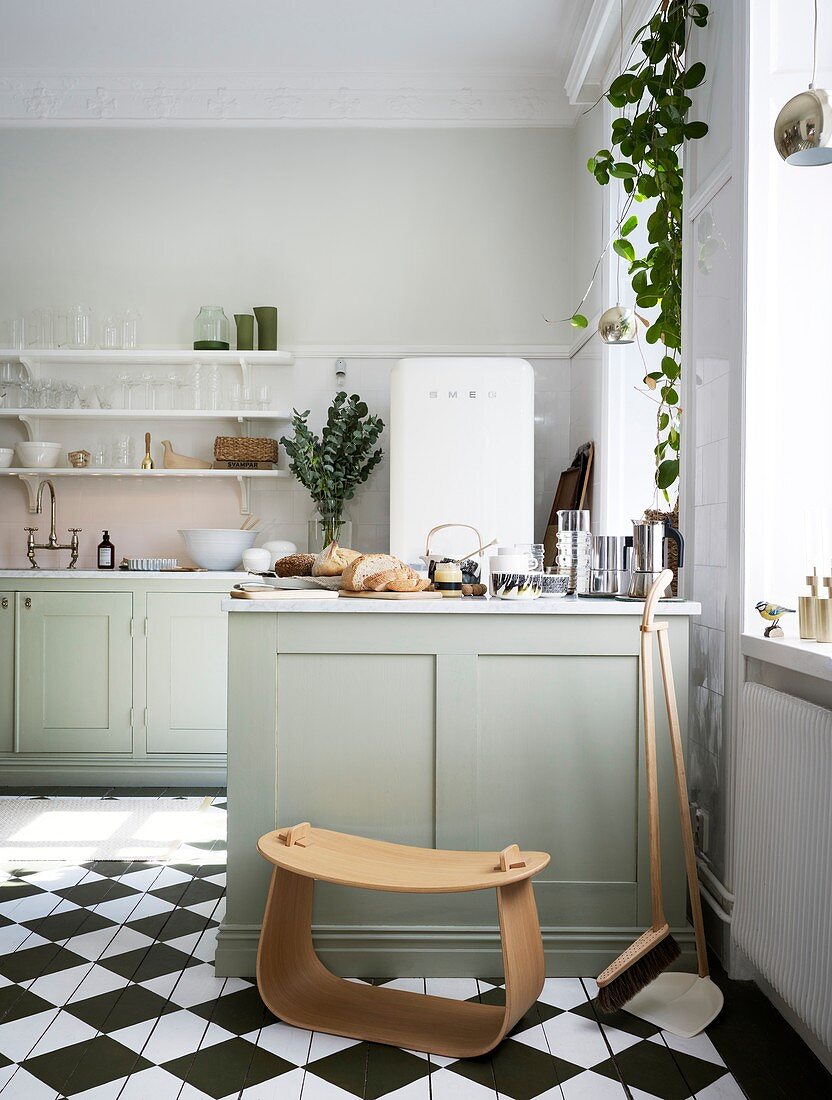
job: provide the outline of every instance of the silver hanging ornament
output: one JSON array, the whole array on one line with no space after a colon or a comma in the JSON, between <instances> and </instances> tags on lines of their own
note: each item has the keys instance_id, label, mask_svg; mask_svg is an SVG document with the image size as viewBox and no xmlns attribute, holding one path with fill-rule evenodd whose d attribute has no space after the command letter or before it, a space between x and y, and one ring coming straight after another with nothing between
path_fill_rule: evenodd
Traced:
<instances>
[{"instance_id":1,"label":"silver hanging ornament","mask_svg":"<svg viewBox=\"0 0 832 1100\"><path fill-rule=\"evenodd\" d=\"M635 314L631 309L617 304L604 312L599 320L598 329L601 340L608 344L631 344L636 340L637 322Z\"/></svg>"}]
</instances>

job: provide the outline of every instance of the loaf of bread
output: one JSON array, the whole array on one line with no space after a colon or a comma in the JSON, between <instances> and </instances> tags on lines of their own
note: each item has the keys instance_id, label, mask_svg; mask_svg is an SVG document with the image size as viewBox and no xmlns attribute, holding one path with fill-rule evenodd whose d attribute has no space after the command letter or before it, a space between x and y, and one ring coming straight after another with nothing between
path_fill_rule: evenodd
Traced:
<instances>
[{"instance_id":1,"label":"loaf of bread","mask_svg":"<svg viewBox=\"0 0 832 1100\"><path fill-rule=\"evenodd\" d=\"M367 591L416 592L426 590L430 583L427 579L421 578L412 569L399 559L391 555L381 554L369 554L360 556L349 564L343 572L343 587L350 591Z\"/></svg>"},{"instance_id":2,"label":"loaf of bread","mask_svg":"<svg viewBox=\"0 0 832 1100\"><path fill-rule=\"evenodd\" d=\"M316 559L315 555L302 553L298 553L278 559L275 563L274 570L276 576L285 578L290 577L310 576Z\"/></svg>"},{"instance_id":3,"label":"loaf of bread","mask_svg":"<svg viewBox=\"0 0 832 1100\"><path fill-rule=\"evenodd\" d=\"M361 556L360 552L351 549L340 547L337 542L333 541L316 556L312 569L312 575L318 577L325 577L340 576L350 563Z\"/></svg>"}]
</instances>

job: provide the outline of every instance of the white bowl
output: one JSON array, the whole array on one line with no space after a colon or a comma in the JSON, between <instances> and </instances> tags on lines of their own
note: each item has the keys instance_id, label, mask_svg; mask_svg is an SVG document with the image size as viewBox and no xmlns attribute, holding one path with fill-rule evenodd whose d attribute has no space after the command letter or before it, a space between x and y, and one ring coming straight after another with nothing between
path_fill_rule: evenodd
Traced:
<instances>
[{"instance_id":1,"label":"white bowl","mask_svg":"<svg viewBox=\"0 0 832 1100\"><path fill-rule=\"evenodd\" d=\"M13 448L2 447L4 448L0 448L0 468L9 468L12 464L12 460L14 452Z\"/></svg>"},{"instance_id":2,"label":"white bowl","mask_svg":"<svg viewBox=\"0 0 832 1100\"><path fill-rule=\"evenodd\" d=\"M256 530L243 531L236 529L190 529L179 531L189 556L197 566L211 570L226 571L234 570L240 564L243 552L252 546L258 534Z\"/></svg>"},{"instance_id":3,"label":"white bowl","mask_svg":"<svg viewBox=\"0 0 832 1100\"><path fill-rule=\"evenodd\" d=\"M49 442L17 442L16 447L20 466L27 468L55 468L62 449L62 444Z\"/></svg>"}]
</instances>

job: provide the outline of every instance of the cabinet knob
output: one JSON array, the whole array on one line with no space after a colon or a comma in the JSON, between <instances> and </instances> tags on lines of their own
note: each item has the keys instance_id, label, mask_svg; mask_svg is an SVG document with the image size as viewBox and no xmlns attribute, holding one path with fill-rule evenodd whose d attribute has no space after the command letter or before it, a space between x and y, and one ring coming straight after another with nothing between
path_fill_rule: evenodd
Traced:
<instances>
[{"instance_id":1,"label":"cabinet knob","mask_svg":"<svg viewBox=\"0 0 832 1100\"><path fill-rule=\"evenodd\" d=\"M3 610L8 609L9 601L7 597L3 597L0 603L0 607L1 605Z\"/></svg>"},{"instance_id":2,"label":"cabinet knob","mask_svg":"<svg viewBox=\"0 0 832 1100\"><path fill-rule=\"evenodd\" d=\"M24 605L26 609L31 609L32 605L32 600L30 597L26 597L24 601Z\"/></svg>"}]
</instances>

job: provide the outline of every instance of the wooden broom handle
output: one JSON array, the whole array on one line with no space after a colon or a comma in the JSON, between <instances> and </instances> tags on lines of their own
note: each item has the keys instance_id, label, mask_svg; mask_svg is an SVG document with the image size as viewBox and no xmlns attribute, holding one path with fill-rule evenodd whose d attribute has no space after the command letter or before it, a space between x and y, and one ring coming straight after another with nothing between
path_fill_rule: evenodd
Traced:
<instances>
[{"instance_id":1,"label":"wooden broom handle","mask_svg":"<svg viewBox=\"0 0 832 1100\"><path fill-rule=\"evenodd\" d=\"M658 931L666 923L663 910L662 895L661 861L655 728L655 708L653 678L653 646L652 633L642 627L641 654L646 785L647 789L647 819L650 872L652 929Z\"/></svg>"},{"instance_id":2,"label":"wooden broom handle","mask_svg":"<svg viewBox=\"0 0 832 1100\"><path fill-rule=\"evenodd\" d=\"M669 643L665 623L661 625L665 628L659 631L659 652L676 782L678 805L689 894L694 927L699 978L709 977L709 971L696 859L688 801L688 794L685 767Z\"/></svg>"}]
</instances>

